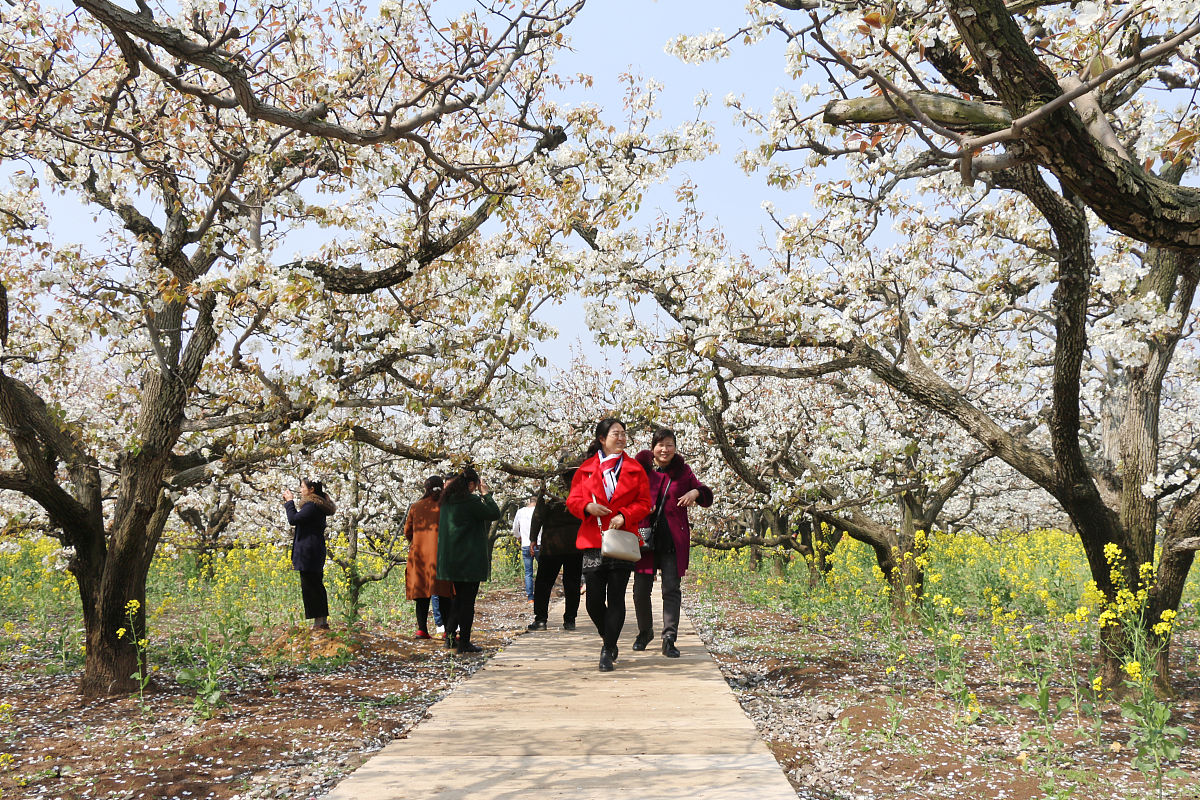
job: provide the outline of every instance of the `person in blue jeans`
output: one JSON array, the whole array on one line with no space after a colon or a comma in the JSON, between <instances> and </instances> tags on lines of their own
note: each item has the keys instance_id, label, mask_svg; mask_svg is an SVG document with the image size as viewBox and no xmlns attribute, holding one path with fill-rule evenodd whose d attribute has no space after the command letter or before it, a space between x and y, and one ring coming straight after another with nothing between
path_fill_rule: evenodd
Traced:
<instances>
[{"instance_id":1,"label":"person in blue jeans","mask_svg":"<svg viewBox=\"0 0 1200 800\"><path fill-rule=\"evenodd\" d=\"M517 511L515 515L512 530L514 537L520 540L521 551L524 570L524 587L528 602L534 602L534 580L533 555L530 542L531 525L534 508L536 504L536 498L530 498L525 507Z\"/></svg>"},{"instance_id":2,"label":"person in blue jeans","mask_svg":"<svg viewBox=\"0 0 1200 800\"><path fill-rule=\"evenodd\" d=\"M440 598L435 594L431 599L431 603L430 607L435 624L437 633L444 634L445 631L443 618L440 606Z\"/></svg>"}]
</instances>

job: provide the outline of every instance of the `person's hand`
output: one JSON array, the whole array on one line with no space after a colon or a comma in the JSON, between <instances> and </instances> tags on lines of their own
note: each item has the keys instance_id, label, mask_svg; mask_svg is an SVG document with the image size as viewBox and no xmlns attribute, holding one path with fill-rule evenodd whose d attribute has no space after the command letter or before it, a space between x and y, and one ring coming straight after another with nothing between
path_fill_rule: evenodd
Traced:
<instances>
[{"instance_id":1,"label":"person's hand","mask_svg":"<svg viewBox=\"0 0 1200 800\"><path fill-rule=\"evenodd\" d=\"M610 520L610 528L617 529L624 529L625 518L624 518L623 514L617 513Z\"/></svg>"},{"instance_id":2,"label":"person's hand","mask_svg":"<svg viewBox=\"0 0 1200 800\"><path fill-rule=\"evenodd\" d=\"M284 502L289 502L293 500L294 496L290 489L283 489L282 495Z\"/></svg>"},{"instance_id":3,"label":"person's hand","mask_svg":"<svg viewBox=\"0 0 1200 800\"><path fill-rule=\"evenodd\" d=\"M486 483L481 474L478 485L478 490L481 495L488 493L488 489Z\"/></svg>"},{"instance_id":4,"label":"person's hand","mask_svg":"<svg viewBox=\"0 0 1200 800\"><path fill-rule=\"evenodd\" d=\"M585 507L585 513L589 514L596 517L602 517L607 516L612 513L609 508L593 501L589 503Z\"/></svg>"},{"instance_id":5,"label":"person's hand","mask_svg":"<svg viewBox=\"0 0 1200 800\"><path fill-rule=\"evenodd\" d=\"M688 508L696 505L700 494L698 489L693 489L681 496L678 501L677 505L680 507Z\"/></svg>"}]
</instances>

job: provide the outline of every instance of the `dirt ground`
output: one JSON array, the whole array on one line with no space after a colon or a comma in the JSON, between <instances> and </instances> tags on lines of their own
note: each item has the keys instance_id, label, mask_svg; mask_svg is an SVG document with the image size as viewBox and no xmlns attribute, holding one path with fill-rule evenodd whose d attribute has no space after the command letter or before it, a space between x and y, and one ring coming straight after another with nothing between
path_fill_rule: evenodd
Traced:
<instances>
[{"instance_id":1,"label":"dirt ground","mask_svg":"<svg viewBox=\"0 0 1200 800\"><path fill-rule=\"evenodd\" d=\"M927 672L912 668L888 674L885 663L865 647L781 613L765 611L732 598L733 591L720 592L720 601L697 600L697 591L685 586L685 605L747 714L751 717L803 800L930 799L1031 800L1035 798L1138 799L1157 797L1153 781L1134 767L1129 724L1117 703L1105 704L1098 724L1067 709L1047 728L1034 711L1019 704L1020 695L1038 691L1032 682L1012 684L998 679L994 667L979 653L968 652L967 687L976 694L981 711L973 721L963 714ZM1177 696L1170 723L1187 729L1187 742L1178 761L1170 765L1182 774L1166 779L1164 797L1200 799L1200 675L1181 671L1173 676ZM909 652L914 661L928 645L914 635ZM1051 704L1067 694L1065 687L1051 687ZM1188 658L1195 660L1195 642L1189 642ZM1088 654L1078 655L1084 669Z\"/></svg>"},{"instance_id":2,"label":"dirt ground","mask_svg":"<svg viewBox=\"0 0 1200 800\"><path fill-rule=\"evenodd\" d=\"M475 640L486 649L482 655L459 657L444 649L440 640L413 641L410 631L368 630L317 635L304 628L264 631L259 644L266 657L224 688L226 704L210 719L196 718L195 691L159 677L141 702L136 696L85 703L65 675L51 678L32 666L0 672L0 704L11 704L11 720L0 720L0 751L13 754L12 763L0 765L0 798L239 800L319 797L388 742L407 733L436 701L522 632L531 615L520 590L492 592L480 599ZM745 710L757 726L802 799L919 798L1149 798L1154 787L1133 765L1127 725L1115 705L1105 710L1098 730L1083 730L1072 713L1061 717L1049 742L1031 710L1018 706L1018 696L1033 686L1004 686L981 659L972 664L969 682L984 711L966 723L931 679L917 671L891 676L869 650L812 629L789 616L754 608L723 592L719 602L700 601L695 586L685 585L685 604ZM1200 677L1182 677L1172 723L1186 727L1189 737L1177 767L1186 777L1168 779L1169 796L1200 799Z\"/></svg>"},{"instance_id":3,"label":"dirt ground","mask_svg":"<svg viewBox=\"0 0 1200 800\"><path fill-rule=\"evenodd\" d=\"M248 669L223 693L226 704L210 719L198 719L193 708L195 690L158 676L141 701L135 696L84 703L67 676L47 677L40 671L17 666L0 673L0 702L11 705L11 721L0 723L0 751L15 756L6 769L0 764L0 798L125 799L184 800L318 797L391 740L404 735L424 717L428 708L522 631L532 615L521 591L498 591L480 597L473 640L486 649L480 656L456 656L438 640L413 640L411 631L365 630L352 633L335 625L330 635L301 628L264 631L259 642L271 667Z\"/></svg>"}]
</instances>

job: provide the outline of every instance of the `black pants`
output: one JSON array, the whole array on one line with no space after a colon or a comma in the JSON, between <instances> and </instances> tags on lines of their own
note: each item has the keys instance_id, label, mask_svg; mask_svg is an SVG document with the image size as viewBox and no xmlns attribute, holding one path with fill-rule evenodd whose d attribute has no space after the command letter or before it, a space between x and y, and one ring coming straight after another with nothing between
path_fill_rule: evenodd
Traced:
<instances>
[{"instance_id":1,"label":"black pants","mask_svg":"<svg viewBox=\"0 0 1200 800\"><path fill-rule=\"evenodd\" d=\"M564 622L574 623L578 612L582 571L582 555L578 550L566 555L547 555L543 553L538 555L536 575L534 586L534 616L536 620L544 621L548 620L548 610L550 595L555 581L561 569L563 580L565 607L563 618Z\"/></svg>"},{"instance_id":2,"label":"black pants","mask_svg":"<svg viewBox=\"0 0 1200 800\"><path fill-rule=\"evenodd\" d=\"M299 571L300 585L305 613L305 617L310 619L328 617L328 599L326 590L323 583L323 569L310 571Z\"/></svg>"},{"instance_id":3,"label":"black pants","mask_svg":"<svg viewBox=\"0 0 1200 800\"><path fill-rule=\"evenodd\" d=\"M431 599L428 597L415 599L415 607L417 623L417 627L419 631L428 632L428 617Z\"/></svg>"},{"instance_id":4,"label":"black pants","mask_svg":"<svg viewBox=\"0 0 1200 800\"><path fill-rule=\"evenodd\" d=\"M603 640L605 648L616 647L625 618L625 597L632 568L632 564L629 568L604 566L586 575L586 609Z\"/></svg>"},{"instance_id":5,"label":"black pants","mask_svg":"<svg viewBox=\"0 0 1200 800\"><path fill-rule=\"evenodd\" d=\"M679 575L676 553L674 551L667 553L656 553L654 559L655 570L661 573L662 619L663 624L662 639L674 641L677 637L681 604L681 580ZM633 597L639 635L647 639L653 638L653 619L651 601L651 592L655 577L654 573L646 574L638 573L634 575Z\"/></svg>"},{"instance_id":6,"label":"black pants","mask_svg":"<svg viewBox=\"0 0 1200 800\"><path fill-rule=\"evenodd\" d=\"M460 644L470 643L471 633L475 612L475 604L479 588L480 582L462 582L454 581L455 594L448 614L445 605L442 605L442 612L448 638L452 636L454 631L458 630ZM442 597L440 603L445 603L448 598Z\"/></svg>"}]
</instances>

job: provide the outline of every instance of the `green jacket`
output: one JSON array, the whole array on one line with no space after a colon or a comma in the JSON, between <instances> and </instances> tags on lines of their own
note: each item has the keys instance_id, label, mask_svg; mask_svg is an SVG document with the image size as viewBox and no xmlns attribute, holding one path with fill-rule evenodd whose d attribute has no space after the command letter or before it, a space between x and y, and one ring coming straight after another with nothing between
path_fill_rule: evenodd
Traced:
<instances>
[{"instance_id":1,"label":"green jacket","mask_svg":"<svg viewBox=\"0 0 1200 800\"><path fill-rule=\"evenodd\" d=\"M489 574L489 565L488 531L490 522L501 518L501 513L490 493L481 496L470 494L442 498L439 515L437 569L437 579L463 582L486 581Z\"/></svg>"}]
</instances>

